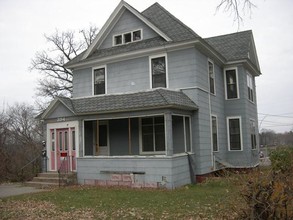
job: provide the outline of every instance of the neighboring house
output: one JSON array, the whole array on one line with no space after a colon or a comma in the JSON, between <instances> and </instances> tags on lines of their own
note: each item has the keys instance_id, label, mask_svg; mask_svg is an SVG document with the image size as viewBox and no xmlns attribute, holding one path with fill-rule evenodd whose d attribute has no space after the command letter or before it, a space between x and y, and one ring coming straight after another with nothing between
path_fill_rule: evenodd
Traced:
<instances>
[{"instance_id":1,"label":"neighboring house","mask_svg":"<svg viewBox=\"0 0 293 220\"><path fill-rule=\"evenodd\" d=\"M121 185L133 187L160 187L175 188L192 182L199 177L226 167L233 168L250 168L258 165L258 125L255 81L255 77L261 74L252 33L247 31L203 39L157 3L154 4L141 13L122 0L109 18L90 47L64 66L73 71L73 98L56 98L41 116L46 126L47 155L49 159L48 170L57 171L64 159L68 161L68 169L77 172L78 183L97 185Z\"/></svg>"}]
</instances>

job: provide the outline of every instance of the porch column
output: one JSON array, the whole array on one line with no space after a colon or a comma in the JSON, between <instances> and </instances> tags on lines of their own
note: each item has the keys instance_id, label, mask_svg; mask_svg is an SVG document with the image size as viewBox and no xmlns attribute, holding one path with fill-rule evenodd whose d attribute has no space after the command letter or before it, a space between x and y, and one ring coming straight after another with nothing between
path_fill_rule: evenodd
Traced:
<instances>
[{"instance_id":1,"label":"porch column","mask_svg":"<svg viewBox=\"0 0 293 220\"><path fill-rule=\"evenodd\" d=\"M166 145L166 156L173 156L173 136L172 121L172 117L171 113L165 113L165 137Z\"/></svg>"}]
</instances>

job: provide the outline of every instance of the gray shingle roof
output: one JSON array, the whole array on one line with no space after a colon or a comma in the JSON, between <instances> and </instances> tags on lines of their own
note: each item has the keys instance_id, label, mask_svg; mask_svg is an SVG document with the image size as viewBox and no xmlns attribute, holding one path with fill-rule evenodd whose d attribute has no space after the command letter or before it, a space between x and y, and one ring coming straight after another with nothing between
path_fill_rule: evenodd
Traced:
<instances>
[{"instance_id":1,"label":"gray shingle roof","mask_svg":"<svg viewBox=\"0 0 293 220\"><path fill-rule=\"evenodd\" d=\"M203 39L206 41L216 50L221 54L224 56L227 61L232 61L236 60L249 58L248 56L250 48L252 33L251 29L250 31L245 31L219 36L207 38Z\"/></svg>"},{"instance_id":2,"label":"gray shingle roof","mask_svg":"<svg viewBox=\"0 0 293 220\"><path fill-rule=\"evenodd\" d=\"M188 27L178 19L175 17L159 4L155 3L144 11L142 13L145 17L155 25L174 41L181 41L193 39L199 37L193 30Z\"/></svg>"},{"instance_id":3,"label":"gray shingle roof","mask_svg":"<svg viewBox=\"0 0 293 220\"><path fill-rule=\"evenodd\" d=\"M180 91L175 91L163 89L156 89L154 90L141 92L122 94L111 95L97 96L86 98L71 99L69 98L58 98L61 102L77 115L96 113L126 112L138 110L144 110L162 108L166 107L180 109L189 110L193 110L197 109L197 105L186 95Z\"/></svg>"}]
</instances>

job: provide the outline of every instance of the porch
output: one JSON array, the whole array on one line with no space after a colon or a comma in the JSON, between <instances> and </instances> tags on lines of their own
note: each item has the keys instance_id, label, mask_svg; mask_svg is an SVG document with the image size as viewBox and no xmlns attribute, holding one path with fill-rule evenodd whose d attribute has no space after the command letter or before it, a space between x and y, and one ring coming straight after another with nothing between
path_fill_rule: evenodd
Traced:
<instances>
[{"instance_id":1,"label":"porch","mask_svg":"<svg viewBox=\"0 0 293 220\"><path fill-rule=\"evenodd\" d=\"M84 137L83 146L83 157L77 158L77 175L79 183L92 185L107 186L148 187L156 188L160 187L173 188L193 182L193 168L191 162L193 156L192 149L191 112L182 112L167 110L158 110L151 114L126 118L103 118L100 120L93 120L87 119L83 121L83 131Z\"/></svg>"}]
</instances>

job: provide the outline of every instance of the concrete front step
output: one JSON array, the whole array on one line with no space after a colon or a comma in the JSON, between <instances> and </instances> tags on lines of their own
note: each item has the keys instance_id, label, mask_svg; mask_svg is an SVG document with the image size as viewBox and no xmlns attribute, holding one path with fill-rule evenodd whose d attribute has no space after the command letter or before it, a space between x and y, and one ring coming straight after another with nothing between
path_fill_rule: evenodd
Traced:
<instances>
[{"instance_id":1,"label":"concrete front step","mask_svg":"<svg viewBox=\"0 0 293 220\"><path fill-rule=\"evenodd\" d=\"M45 173L39 173L38 176L33 178L33 180L25 183L26 185L35 187L40 188L46 188L55 187L59 186L59 174L56 172L49 172ZM76 184L76 173L69 173L61 176L60 183L60 185Z\"/></svg>"}]
</instances>

